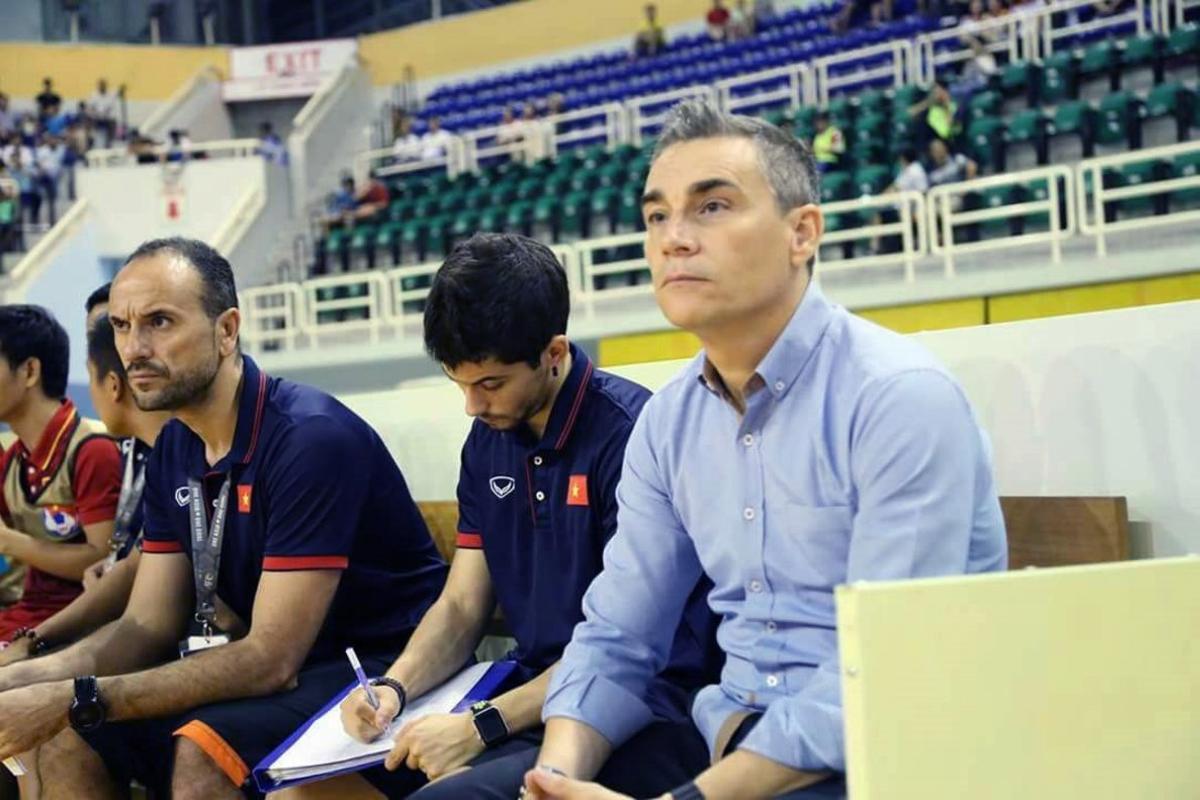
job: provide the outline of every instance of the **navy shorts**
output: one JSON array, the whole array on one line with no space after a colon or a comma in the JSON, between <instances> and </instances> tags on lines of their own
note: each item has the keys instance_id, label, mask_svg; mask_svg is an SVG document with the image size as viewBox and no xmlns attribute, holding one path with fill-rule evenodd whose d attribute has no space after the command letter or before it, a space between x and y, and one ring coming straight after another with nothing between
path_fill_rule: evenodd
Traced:
<instances>
[{"instance_id":1,"label":"navy shorts","mask_svg":"<svg viewBox=\"0 0 1200 800\"><path fill-rule=\"evenodd\" d=\"M118 785L128 785L131 780L138 780L157 797L169 798L176 736L186 737L202 749L235 785L242 787L247 797L262 797L251 779L251 770L299 727L356 679L347 660L317 663L300 670L297 688L268 696L242 699L202 706L175 717L107 723L95 731L82 735L90 747L97 752ZM396 654L366 655L360 659L367 675L382 675L394 660Z\"/></svg>"}]
</instances>

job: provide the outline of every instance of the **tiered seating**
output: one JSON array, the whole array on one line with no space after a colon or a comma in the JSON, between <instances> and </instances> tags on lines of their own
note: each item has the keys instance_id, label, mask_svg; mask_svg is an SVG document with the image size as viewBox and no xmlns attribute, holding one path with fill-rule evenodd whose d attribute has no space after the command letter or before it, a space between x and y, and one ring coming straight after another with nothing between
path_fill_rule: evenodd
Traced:
<instances>
[{"instance_id":1,"label":"tiered seating","mask_svg":"<svg viewBox=\"0 0 1200 800\"><path fill-rule=\"evenodd\" d=\"M1057 53L1039 63L1008 64L989 90L977 93L969 104L958 146L976 160L984 174L1089 158L1100 148L1122 150L1139 148L1150 125L1161 119L1169 124L1147 146L1186 140L1192 127L1200 127L1200 104L1189 82L1200 52L1200 27L1181 26L1167 38L1149 35ZM566 151L557 158L530 163L504 162L452 179L443 174L392 178L393 201L383 217L349 232L334 230L319 251L317 273L389 267L440 260L454 244L479 230L520 232L554 244L639 230L642 226L639 202L653 143L640 148L626 144L609 151L602 145ZM893 179L895 158L902 148L917 144L917 122L909 117L907 109L925 95L922 87L908 86L885 90L872 89L835 97L825 109L847 137L848 151L840 170L823 176L822 201L831 202L880 193ZM1104 176L1106 187L1134 184L1195 171L1198 165L1180 162L1172 166L1135 164ZM768 110L765 117L808 141L813 137L816 107ZM1024 187L993 191L968 201L986 207L1044 198L1049 190L1043 178ZM1169 201L1126 200L1112 214L1166 213L1170 205L1196 202L1195 192L1180 192ZM1045 224L1045 214L981 226L969 235L996 236L1015 234ZM1163 80L1145 91L1135 91L1125 77L1145 68ZM1099 76L1106 96L1095 103L1079 99L1088 77ZM833 215L828 228L857 227L862 221L852 215ZM599 256L599 261L638 257L636 253L618 247Z\"/></svg>"},{"instance_id":2,"label":"tiered seating","mask_svg":"<svg viewBox=\"0 0 1200 800\"><path fill-rule=\"evenodd\" d=\"M532 98L540 101L554 92L563 95L566 109L578 109L720 80L822 57L896 39L910 39L937 26L936 22L912 13L914 0L896 2L897 21L876 27L833 36L826 21L841 3L818 4L802 9L792 9L764 23L754 37L730 43L712 42L704 32L671 40L665 52L655 57L632 60L627 49L482 78L474 81L440 87L431 94L419 117L441 116L443 128L460 132L499 125L505 105L519 106Z\"/></svg>"}]
</instances>

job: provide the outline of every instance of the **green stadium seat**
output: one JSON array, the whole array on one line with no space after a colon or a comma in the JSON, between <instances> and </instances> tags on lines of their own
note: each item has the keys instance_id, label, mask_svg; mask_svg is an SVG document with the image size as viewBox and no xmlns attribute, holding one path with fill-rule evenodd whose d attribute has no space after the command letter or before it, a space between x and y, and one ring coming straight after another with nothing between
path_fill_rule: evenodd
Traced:
<instances>
[{"instance_id":1,"label":"green stadium seat","mask_svg":"<svg viewBox=\"0 0 1200 800\"><path fill-rule=\"evenodd\" d=\"M1036 156L1036 164L1041 165L1048 163L1047 120L1039 109L1034 108L1020 112L1013 116L1009 122L1005 135L1006 147L1005 164L1009 163L1009 150L1015 145L1028 145L1032 147Z\"/></svg>"},{"instance_id":2,"label":"green stadium seat","mask_svg":"<svg viewBox=\"0 0 1200 800\"><path fill-rule=\"evenodd\" d=\"M1192 22L1178 27L1169 34L1166 43L1165 49L1167 57L1179 59L1191 57L1200 54L1200 25Z\"/></svg>"},{"instance_id":3,"label":"green stadium seat","mask_svg":"<svg viewBox=\"0 0 1200 800\"><path fill-rule=\"evenodd\" d=\"M596 173L597 185L601 187L620 187L624 185L627 171L627 165L618 160L614 160L606 163L598 169Z\"/></svg>"},{"instance_id":4,"label":"green stadium seat","mask_svg":"<svg viewBox=\"0 0 1200 800\"><path fill-rule=\"evenodd\" d=\"M968 111L968 120L972 121L1001 114L1002 96L996 91L983 91L974 95L969 102Z\"/></svg>"},{"instance_id":5,"label":"green stadium seat","mask_svg":"<svg viewBox=\"0 0 1200 800\"><path fill-rule=\"evenodd\" d=\"M980 166L1002 171L1004 167L1004 137L1005 123L1001 118L987 117L973 121L967 129L967 147L972 157Z\"/></svg>"},{"instance_id":6,"label":"green stadium seat","mask_svg":"<svg viewBox=\"0 0 1200 800\"><path fill-rule=\"evenodd\" d=\"M516 185L516 189L514 195L514 199L524 201L533 199L539 196L543 193L545 178L539 177L525 177Z\"/></svg>"},{"instance_id":7,"label":"green stadium seat","mask_svg":"<svg viewBox=\"0 0 1200 800\"><path fill-rule=\"evenodd\" d=\"M578 168L571 176L569 185L571 191L589 191L596 186L596 170L584 168Z\"/></svg>"},{"instance_id":8,"label":"green stadium seat","mask_svg":"<svg viewBox=\"0 0 1200 800\"><path fill-rule=\"evenodd\" d=\"M1122 186L1138 186L1153 183L1169 176L1171 168L1163 161L1154 160L1123 165L1119 170ZM1167 214L1169 198L1166 192L1158 194L1121 200L1115 204L1121 216L1142 216L1150 213L1157 214Z\"/></svg>"},{"instance_id":9,"label":"green stadium seat","mask_svg":"<svg viewBox=\"0 0 1200 800\"><path fill-rule=\"evenodd\" d=\"M465 192L459 191L449 191L438 196L437 205L437 212L444 215L452 215L465 208Z\"/></svg>"},{"instance_id":10,"label":"green stadium seat","mask_svg":"<svg viewBox=\"0 0 1200 800\"><path fill-rule=\"evenodd\" d=\"M559 240L567 242L587 238L588 209L590 200L590 193L577 191L568 193L563 199L559 212Z\"/></svg>"},{"instance_id":11,"label":"green stadium seat","mask_svg":"<svg viewBox=\"0 0 1200 800\"><path fill-rule=\"evenodd\" d=\"M892 94L892 103L893 117L901 112L906 113L909 107L921 101L928 94L927 90L922 87L915 85L907 85L895 88Z\"/></svg>"},{"instance_id":12,"label":"green stadium seat","mask_svg":"<svg viewBox=\"0 0 1200 800\"><path fill-rule=\"evenodd\" d=\"M387 208L386 217L388 221L395 222L401 222L410 217L413 209L413 201L406 199L392 201Z\"/></svg>"},{"instance_id":13,"label":"green stadium seat","mask_svg":"<svg viewBox=\"0 0 1200 800\"><path fill-rule=\"evenodd\" d=\"M1194 111L1195 93L1181 83L1174 82L1157 85L1149 92L1145 104L1141 108L1141 117L1143 121L1164 118L1173 118L1176 128L1176 142L1183 142L1189 138L1188 133Z\"/></svg>"},{"instance_id":14,"label":"green stadium seat","mask_svg":"<svg viewBox=\"0 0 1200 800\"><path fill-rule=\"evenodd\" d=\"M504 207L510 204L515 199L517 186L513 183L509 181L493 184L488 191L488 206L493 207Z\"/></svg>"},{"instance_id":15,"label":"green stadium seat","mask_svg":"<svg viewBox=\"0 0 1200 800\"><path fill-rule=\"evenodd\" d=\"M374 245L374 249L377 267L387 268L400 264L400 235L401 225L397 222L388 222L378 227Z\"/></svg>"},{"instance_id":16,"label":"green stadium seat","mask_svg":"<svg viewBox=\"0 0 1200 800\"><path fill-rule=\"evenodd\" d=\"M528 201L517 201L508 207L505 219L505 228L509 231L529 236L531 232L530 228L532 221L533 204Z\"/></svg>"},{"instance_id":17,"label":"green stadium seat","mask_svg":"<svg viewBox=\"0 0 1200 800\"><path fill-rule=\"evenodd\" d=\"M402 262L409 263L417 263L423 259L423 252L427 227L423 219L414 219L403 224L400 229L401 257Z\"/></svg>"},{"instance_id":18,"label":"green stadium seat","mask_svg":"<svg viewBox=\"0 0 1200 800\"><path fill-rule=\"evenodd\" d=\"M888 160L889 150L886 140L881 137L859 137L858 141L848 149L849 162L859 165L868 165ZM844 166L847 159L843 158L840 163Z\"/></svg>"},{"instance_id":19,"label":"green stadium seat","mask_svg":"<svg viewBox=\"0 0 1200 800\"><path fill-rule=\"evenodd\" d=\"M479 227L479 215L474 212L464 212L455 216L449 227L448 236L448 244L451 249L457 244L469 238L477 232Z\"/></svg>"},{"instance_id":20,"label":"green stadium seat","mask_svg":"<svg viewBox=\"0 0 1200 800\"><path fill-rule=\"evenodd\" d=\"M1121 68L1125 71L1148 66L1153 69L1153 80L1155 84L1163 82L1163 56L1165 41L1160 35L1153 33L1147 33L1126 39L1121 53Z\"/></svg>"},{"instance_id":21,"label":"green stadium seat","mask_svg":"<svg viewBox=\"0 0 1200 800\"><path fill-rule=\"evenodd\" d=\"M1121 50L1117 44L1111 39L1106 39L1092 45L1084 50L1079 60L1078 72L1082 79L1087 79L1102 76L1109 81L1109 91L1117 91L1120 87Z\"/></svg>"},{"instance_id":22,"label":"green stadium seat","mask_svg":"<svg viewBox=\"0 0 1200 800\"><path fill-rule=\"evenodd\" d=\"M1069 101L1058 106L1046 127L1046 134L1049 141L1061 137L1078 137L1081 144L1082 158L1089 158L1094 155L1095 133L1097 121L1095 110L1085 101Z\"/></svg>"},{"instance_id":23,"label":"green stadium seat","mask_svg":"<svg viewBox=\"0 0 1200 800\"><path fill-rule=\"evenodd\" d=\"M1096 133L1096 140L1099 144L1118 145L1134 149L1141 146L1141 111L1143 103L1133 92L1121 91L1109 95L1102 100L1098 108L1099 122Z\"/></svg>"},{"instance_id":24,"label":"green stadium seat","mask_svg":"<svg viewBox=\"0 0 1200 800\"><path fill-rule=\"evenodd\" d=\"M873 111L861 113L855 126L857 134L860 138L865 135L874 138L881 138L887 136L889 125L889 118L884 113Z\"/></svg>"},{"instance_id":25,"label":"green stadium seat","mask_svg":"<svg viewBox=\"0 0 1200 800\"><path fill-rule=\"evenodd\" d=\"M788 108L775 108L767 111L762 115L762 119L772 125L778 127L785 127L791 123L791 114Z\"/></svg>"},{"instance_id":26,"label":"green stadium seat","mask_svg":"<svg viewBox=\"0 0 1200 800\"><path fill-rule=\"evenodd\" d=\"M854 182L852 176L843 172L829 172L822 176L821 183L821 201L828 203L851 198L854 192Z\"/></svg>"},{"instance_id":27,"label":"green stadium seat","mask_svg":"<svg viewBox=\"0 0 1200 800\"><path fill-rule=\"evenodd\" d=\"M1193 178L1200 177L1200 151L1176 156L1171 165L1171 178ZM1170 208L1173 212L1188 209L1200 208L1200 187L1175 190L1170 194L1169 199Z\"/></svg>"},{"instance_id":28,"label":"green stadium seat","mask_svg":"<svg viewBox=\"0 0 1200 800\"><path fill-rule=\"evenodd\" d=\"M328 233L325 240L325 250L329 260L327 270L333 273L335 265L338 271L349 271L349 234L344 228L331 228Z\"/></svg>"},{"instance_id":29,"label":"green stadium seat","mask_svg":"<svg viewBox=\"0 0 1200 800\"><path fill-rule=\"evenodd\" d=\"M827 106L826 110L832 120L842 119L848 125L855 118L857 111L855 104L851 95L843 94L832 99Z\"/></svg>"},{"instance_id":30,"label":"green stadium seat","mask_svg":"<svg viewBox=\"0 0 1200 800\"><path fill-rule=\"evenodd\" d=\"M557 197L545 196L536 199L533 203L530 230L533 237L545 243L551 243L556 240L557 232L557 206L558 202Z\"/></svg>"},{"instance_id":31,"label":"green stadium seat","mask_svg":"<svg viewBox=\"0 0 1200 800\"><path fill-rule=\"evenodd\" d=\"M608 236L615 232L616 220L616 208L618 197L618 191L610 186L602 186L593 192L589 201L590 231L590 237Z\"/></svg>"},{"instance_id":32,"label":"green stadium seat","mask_svg":"<svg viewBox=\"0 0 1200 800\"><path fill-rule=\"evenodd\" d=\"M503 232L505 219L506 210L499 207L487 207L480 211L478 219L478 230L484 232Z\"/></svg>"},{"instance_id":33,"label":"green stadium seat","mask_svg":"<svg viewBox=\"0 0 1200 800\"><path fill-rule=\"evenodd\" d=\"M890 111L891 101L886 92L879 90L866 90L856 95L854 100L858 107L860 117L867 115L878 115L886 118Z\"/></svg>"},{"instance_id":34,"label":"green stadium seat","mask_svg":"<svg viewBox=\"0 0 1200 800\"><path fill-rule=\"evenodd\" d=\"M1026 61L1020 61L1007 65L1001 72L999 82L1001 92L1007 97L1025 96L1027 104L1031 106L1038 102L1041 82L1041 66L1035 63Z\"/></svg>"},{"instance_id":35,"label":"green stadium seat","mask_svg":"<svg viewBox=\"0 0 1200 800\"><path fill-rule=\"evenodd\" d=\"M854 175L854 188L859 195L872 196L880 194L885 190L892 181L893 171L890 167L876 164L863 167L856 171Z\"/></svg>"},{"instance_id":36,"label":"green stadium seat","mask_svg":"<svg viewBox=\"0 0 1200 800\"><path fill-rule=\"evenodd\" d=\"M478 210L487 206L489 202L489 198L491 190L491 186L480 186L476 185L465 192L463 200L463 208L470 210Z\"/></svg>"},{"instance_id":37,"label":"green stadium seat","mask_svg":"<svg viewBox=\"0 0 1200 800\"><path fill-rule=\"evenodd\" d=\"M645 229L641 204L641 188L625 188L619 196L617 211L617 231L621 233L633 232Z\"/></svg>"},{"instance_id":38,"label":"green stadium seat","mask_svg":"<svg viewBox=\"0 0 1200 800\"><path fill-rule=\"evenodd\" d=\"M979 193L978 205L980 209L995 209L1014 203L1014 187L1009 186L987 188ZM1016 235L1014 220L1010 218L989 220L979 223L980 232L984 238L996 238L1001 236Z\"/></svg>"},{"instance_id":39,"label":"green stadium seat","mask_svg":"<svg viewBox=\"0 0 1200 800\"><path fill-rule=\"evenodd\" d=\"M374 245L376 234L376 227L368 224L359 224L354 227L349 235L349 246L352 268L364 267L369 269L374 267Z\"/></svg>"},{"instance_id":40,"label":"green stadium seat","mask_svg":"<svg viewBox=\"0 0 1200 800\"><path fill-rule=\"evenodd\" d=\"M421 252L421 260L424 262L440 260L447 254L447 239L446 230L448 222L446 217L437 215L426 224L426 233L424 243L424 247Z\"/></svg>"},{"instance_id":41,"label":"green stadium seat","mask_svg":"<svg viewBox=\"0 0 1200 800\"><path fill-rule=\"evenodd\" d=\"M1039 102L1055 102L1066 99L1075 99L1078 95L1078 63L1074 53L1067 50L1052 54L1043 60L1038 92Z\"/></svg>"}]
</instances>

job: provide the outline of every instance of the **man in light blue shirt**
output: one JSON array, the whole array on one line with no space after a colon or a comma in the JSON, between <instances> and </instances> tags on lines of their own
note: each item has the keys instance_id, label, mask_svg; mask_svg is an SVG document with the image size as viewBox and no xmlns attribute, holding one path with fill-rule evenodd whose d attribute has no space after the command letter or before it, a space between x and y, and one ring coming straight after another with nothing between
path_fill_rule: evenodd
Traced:
<instances>
[{"instance_id":1,"label":"man in light blue shirt","mask_svg":"<svg viewBox=\"0 0 1200 800\"><path fill-rule=\"evenodd\" d=\"M699 336L705 352L649 401L629 440L618 496L618 530L605 552L603 569L584 598L585 621L577 627L550 686L543 714L548 724L538 767L526 775L526 796L596 800L618 796L585 780L651 719L641 695L664 661L687 593L702 572L715 582L708 601L722 621L717 638L727 657L720 683L702 690L693 706L693 721L662 744L695 781L661 787L673 800L843 796L845 762L834 592L838 583L998 571L1006 567L1006 538L990 464L989 446L959 385L924 348L831 304L811 279L811 266L824 228L815 165L807 149L773 126L690 102L676 108L661 135L643 198L648 253L657 301L670 322Z\"/></svg>"}]
</instances>

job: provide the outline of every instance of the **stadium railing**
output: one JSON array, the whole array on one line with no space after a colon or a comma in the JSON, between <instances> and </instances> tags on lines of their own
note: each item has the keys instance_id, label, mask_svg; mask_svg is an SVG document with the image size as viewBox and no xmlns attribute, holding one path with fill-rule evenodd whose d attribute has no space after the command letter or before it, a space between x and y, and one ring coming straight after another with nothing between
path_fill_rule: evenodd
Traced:
<instances>
[{"instance_id":1,"label":"stadium railing","mask_svg":"<svg viewBox=\"0 0 1200 800\"><path fill-rule=\"evenodd\" d=\"M836 249L836 245L856 245L850 256L836 260L817 256L821 273L826 273L878 266L903 265L906 282L914 282L916 261L928 251L927 198L919 192L905 191L820 204L827 223L827 229L821 240L822 250ZM891 251L878 245L887 237L898 238L898 247ZM859 254L864 244L875 245L866 254ZM829 222L832 217L840 221L836 228L830 229Z\"/></svg>"},{"instance_id":2,"label":"stadium railing","mask_svg":"<svg viewBox=\"0 0 1200 800\"><path fill-rule=\"evenodd\" d=\"M717 97L716 87L709 85L695 85L688 87L636 97L625 101L624 105L629 116L629 132L632 143L639 146L658 131L666 119L671 108L680 101L695 98L703 98L715 104Z\"/></svg>"},{"instance_id":3,"label":"stadium railing","mask_svg":"<svg viewBox=\"0 0 1200 800\"><path fill-rule=\"evenodd\" d=\"M1132 25L1137 35L1145 34L1148 21L1154 26L1162 26L1162 5L1156 0L1136 0L1127 10L1109 15L1098 15L1090 20L1069 25L1069 18L1072 12L1079 12L1094 8L1094 0L1068 0L1061 2L1057 1L1046 10L1024 18L1031 29L1040 31L1040 53L1026 53L1026 58L1045 57L1065 47L1072 48L1081 37L1086 38L1106 32L1125 31ZM1068 24L1055 25L1051 23L1060 19L1068 19Z\"/></svg>"},{"instance_id":4,"label":"stadium railing","mask_svg":"<svg viewBox=\"0 0 1200 800\"><path fill-rule=\"evenodd\" d=\"M243 138L227 140L196 142L181 146L177 148L166 145L158 145L146 151L160 157L164 157L174 153L180 153L190 158L201 156L207 159L220 158L242 158L256 155L261 143L257 138ZM121 166L135 163L137 156L126 148L106 148L89 150L86 155L89 167Z\"/></svg>"},{"instance_id":5,"label":"stadium railing","mask_svg":"<svg viewBox=\"0 0 1200 800\"><path fill-rule=\"evenodd\" d=\"M916 56L917 51L912 41L896 40L820 58L814 62L814 69L818 103L826 106L836 92L853 87L877 84L898 87L917 80L920 74L920 67Z\"/></svg>"},{"instance_id":6,"label":"stadium railing","mask_svg":"<svg viewBox=\"0 0 1200 800\"><path fill-rule=\"evenodd\" d=\"M49 264L51 257L58 246L67 240L85 220L89 204L85 198L80 198L72 203L70 207L57 221L15 265L0 285L0 302L6 302L5 296L20 297L22 286Z\"/></svg>"},{"instance_id":7,"label":"stadium railing","mask_svg":"<svg viewBox=\"0 0 1200 800\"><path fill-rule=\"evenodd\" d=\"M817 93L814 73L808 64L793 64L722 80L716 84L719 106L729 112L751 114L764 107L786 105L793 107L817 102Z\"/></svg>"}]
</instances>

